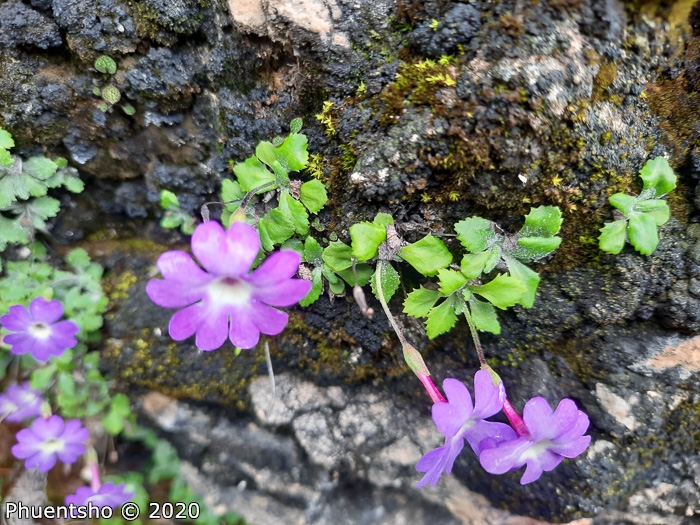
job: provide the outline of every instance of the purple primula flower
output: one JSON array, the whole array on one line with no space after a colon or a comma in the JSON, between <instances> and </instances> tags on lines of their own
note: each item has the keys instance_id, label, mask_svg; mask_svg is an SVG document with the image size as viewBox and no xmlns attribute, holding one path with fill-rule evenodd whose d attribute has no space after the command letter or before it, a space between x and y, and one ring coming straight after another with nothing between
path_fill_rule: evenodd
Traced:
<instances>
[{"instance_id":1,"label":"purple primula flower","mask_svg":"<svg viewBox=\"0 0 700 525\"><path fill-rule=\"evenodd\" d=\"M103 484L96 490L88 486L82 486L77 489L76 493L66 496L65 501L66 505L86 506L90 503L97 507L106 507L115 508L125 503L133 498L135 492L127 492L125 483L116 485L112 482L108 482Z\"/></svg>"},{"instance_id":2,"label":"purple primula flower","mask_svg":"<svg viewBox=\"0 0 700 525\"><path fill-rule=\"evenodd\" d=\"M41 415L41 408L43 401L40 392L31 388L29 382L26 382L21 385L13 384L8 387L5 393L0 394L0 418L2 417L9 422L21 422L26 419L36 417Z\"/></svg>"},{"instance_id":3,"label":"purple primula flower","mask_svg":"<svg viewBox=\"0 0 700 525\"><path fill-rule=\"evenodd\" d=\"M459 453L462 449L466 439L475 453L479 454L482 441L489 439L498 442L515 438L516 434L508 425L483 420L500 411L506 398L504 386L500 381L497 387L488 371L480 369L475 376L475 405L467 389L459 380L449 378L444 380L443 385L448 401L435 403L432 409L433 419L440 432L446 436L445 445L427 453L417 462L416 470L426 473L417 485L417 488L429 483L433 486L437 483L443 471L449 474Z\"/></svg>"},{"instance_id":4,"label":"purple primula flower","mask_svg":"<svg viewBox=\"0 0 700 525\"><path fill-rule=\"evenodd\" d=\"M46 472L52 468L58 459L67 464L75 462L86 450L85 442L89 436L89 431L81 425L79 420L64 421L60 416L53 415L47 418L37 418L28 429L22 429L17 434L18 443L12 447L12 454L19 459L26 459L25 468L30 469L36 467L42 472Z\"/></svg>"},{"instance_id":5,"label":"purple primula flower","mask_svg":"<svg viewBox=\"0 0 700 525\"><path fill-rule=\"evenodd\" d=\"M480 461L484 469L493 474L499 474L518 469L526 464L526 469L520 480L521 484L531 483L539 478L543 471L551 471L565 458L573 458L584 452L590 443L591 437L583 435L589 426L589 419L586 414L579 410L572 399L563 399L553 413L545 398L535 397L527 402L523 411L523 421L530 435L522 435L509 441L503 442L481 452Z\"/></svg>"},{"instance_id":6,"label":"purple primula flower","mask_svg":"<svg viewBox=\"0 0 700 525\"><path fill-rule=\"evenodd\" d=\"M36 359L43 362L49 359L49 357L62 355L66 349L76 346L78 341L74 336L79 332L79 328L74 322L65 320L57 322L64 314L62 303L56 300L48 301L42 297L37 297L30 304L28 309L22 305L14 305L9 308L9 313L0 318L0 322L4 328L11 332L16 332L5 336L3 340L7 344L12 345L10 352L19 355L30 353Z\"/></svg>"},{"instance_id":7,"label":"purple primula flower","mask_svg":"<svg viewBox=\"0 0 700 525\"><path fill-rule=\"evenodd\" d=\"M288 323L288 314L271 307L289 307L305 297L311 288L310 281L292 278L298 269L302 257L295 251L286 250L273 253L253 273L248 273L260 249L260 240L255 229L244 222L234 222L226 232L217 222L209 221L198 226L192 235L192 251L205 270L201 269L186 252L170 250L159 257L157 265L165 280L153 279L149 281L146 290L151 300L159 306L183 309L174 314L169 324L169 333L174 340L181 341L196 333L195 345L202 350L214 350L222 346L228 337L235 346L245 349L256 347L261 334L278 335Z\"/></svg>"}]
</instances>

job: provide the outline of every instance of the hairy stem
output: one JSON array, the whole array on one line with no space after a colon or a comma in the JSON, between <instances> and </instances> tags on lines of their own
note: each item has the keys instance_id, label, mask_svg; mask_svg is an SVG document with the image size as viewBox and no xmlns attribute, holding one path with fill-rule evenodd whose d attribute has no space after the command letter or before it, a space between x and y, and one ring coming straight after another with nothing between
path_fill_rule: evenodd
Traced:
<instances>
[{"instance_id":1,"label":"hairy stem","mask_svg":"<svg viewBox=\"0 0 700 525\"><path fill-rule=\"evenodd\" d=\"M486 361L482 347L479 339L476 327L466 304L464 304L463 312L468 324L473 339L480 363L482 366L482 368L488 366Z\"/></svg>"}]
</instances>

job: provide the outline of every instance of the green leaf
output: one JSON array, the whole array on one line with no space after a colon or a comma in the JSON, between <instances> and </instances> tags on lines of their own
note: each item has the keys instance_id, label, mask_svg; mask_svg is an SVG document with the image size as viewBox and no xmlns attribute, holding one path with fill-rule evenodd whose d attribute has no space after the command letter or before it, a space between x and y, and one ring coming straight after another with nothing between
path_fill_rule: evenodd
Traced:
<instances>
[{"instance_id":1,"label":"green leaf","mask_svg":"<svg viewBox=\"0 0 700 525\"><path fill-rule=\"evenodd\" d=\"M650 255L656 250L659 241L656 223L653 217L647 214L641 214L630 218L629 221L628 233L630 241L637 251L645 255Z\"/></svg>"},{"instance_id":2,"label":"green leaf","mask_svg":"<svg viewBox=\"0 0 700 525\"><path fill-rule=\"evenodd\" d=\"M281 250L292 250L297 252L301 255L303 260L304 249L304 245L301 240L295 238L291 238L284 242L280 247Z\"/></svg>"},{"instance_id":3,"label":"green leaf","mask_svg":"<svg viewBox=\"0 0 700 525\"><path fill-rule=\"evenodd\" d=\"M365 263L356 264L357 285L364 286L370 283L374 274L374 268ZM337 273L341 278L351 286L355 286L355 275L352 271L352 267L338 272Z\"/></svg>"},{"instance_id":4,"label":"green leaf","mask_svg":"<svg viewBox=\"0 0 700 525\"><path fill-rule=\"evenodd\" d=\"M637 201L637 198L621 193L616 193L609 198L609 202L612 206L616 208L626 217L630 217Z\"/></svg>"},{"instance_id":5,"label":"green leaf","mask_svg":"<svg viewBox=\"0 0 700 525\"><path fill-rule=\"evenodd\" d=\"M480 295L497 307L501 309L505 309L519 303L527 291L527 287L519 280L514 277L503 274L500 274L487 284L478 286L468 286L472 292Z\"/></svg>"},{"instance_id":6,"label":"green leaf","mask_svg":"<svg viewBox=\"0 0 700 525\"><path fill-rule=\"evenodd\" d=\"M129 116L133 116L136 112L136 110L132 105L128 104L123 106L122 105L122 109L125 114Z\"/></svg>"},{"instance_id":7,"label":"green leaf","mask_svg":"<svg viewBox=\"0 0 700 525\"><path fill-rule=\"evenodd\" d=\"M640 175L644 182L644 190L652 188L656 191L656 197L666 194L676 188L677 178L667 160L661 156L654 159L647 161L640 171Z\"/></svg>"},{"instance_id":8,"label":"green leaf","mask_svg":"<svg viewBox=\"0 0 700 525\"><path fill-rule=\"evenodd\" d=\"M353 258L351 247L340 241L331 242L324 250L322 258L324 262L329 268L335 272L341 271L351 267L352 265L352 256Z\"/></svg>"},{"instance_id":9,"label":"green leaf","mask_svg":"<svg viewBox=\"0 0 700 525\"><path fill-rule=\"evenodd\" d=\"M373 220L373 224L378 226L382 226L393 225L394 223L393 217L389 214L385 213L378 213Z\"/></svg>"},{"instance_id":10,"label":"green leaf","mask_svg":"<svg viewBox=\"0 0 700 525\"><path fill-rule=\"evenodd\" d=\"M238 181L234 181L230 179L223 179L222 184L221 193L223 201L230 204L230 201L234 201L239 200L244 198L245 194L240 185ZM236 209L238 208L238 204L236 204Z\"/></svg>"},{"instance_id":11,"label":"green leaf","mask_svg":"<svg viewBox=\"0 0 700 525\"><path fill-rule=\"evenodd\" d=\"M115 74L117 69L116 63L110 56L102 55L96 59L94 66L96 70L102 73L107 73L111 75Z\"/></svg>"},{"instance_id":12,"label":"green leaf","mask_svg":"<svg viewBox=\"0 0 700 525\"><path fill-rule=\"evenodd\" d=\"M27 203L25 207L25 213L31 224L36 229L45 231L46 225L44 221L49 218L56 216L60 208L60 203L58 200L51 197L44 196L32 200Z\"/></svg>"},{"instance_id":13,"label":"green leaf","mask_svg":"<svg viewBox=\"0 0 700 525\"><path fill-rule=\"evenodd\" d=\"M440 269L448 267L452 260L452 255L441 240L429 234L427 236L412 244L401 248L400 252L400 256L410 264L421 274L427 276L435 276Z\"/></svg>"},{"instance_id":14,"label":"green leaf","mask_svg":"<svg viewBox=\"0 0 700 525\"><path fill-rule=\"evenodd\" d=\"M432 308L428 314L428 318L426 322L426 331L429 338L432 339L450 330L455 324L457 319L454 309L454 303L455 299L453 295L436 307Z\"/></svg>"},{"instance_id":15,"label":"green leaf","mask_svg":"<svg viewBox=\"0 0 700 525\"><path fill-rule=\"evenodd\" d=\"M471 217L457 223L454 226L458 239L467 250L474 253L483 251L494 243L497 237L491 222L480 217Z\"/></svg>"},{"instance_id":16,"label":"green leaf","mask_svg":"<svg viewBox=\"0 0 700 525\"><path fill-rule=\"evenodd\" d=\"M104 101L111 105L117 104L121 98L121 94L118 88L111 85L109 85L102 89L101 96Z\"/></svg>"},{"instance_id":17,"label":"green leaf","mask_svg":"<svg viewBox=\"0 0 700 525\"><path fill-rule=\"evenodd\" d=\"M520 237L518 240L518 245L520 249L517 254L519 258L524 259L537 260L549 254L558 248L563 240L559 237Z\"/></svg>"},{"instance_id":18,"label":"green leaf","mask_svg":"<svg viewBox=\"0 0 700 525\"><path fill-rule=\"evenodd\" d=\"M501 327L494 307L491 303L479 301L475 296L470 296L468 303L472 319L477 329L483 331L492 333L498 335L501 331Z\"/></svg>"},{"instance_id":19,"label":"green leaf","mask_svg":"<svg viewBox=\"0 0 700 525\"><path fill-rule=\"evenodd\" d=\"M13 157L10 153L9 151L0 148L0 167L9 167L13 165L15 161Z\"/></svg>"},{"instance_id":20,"label":"green leaf","mask_svg":"<svg viewBox=\"0 0 700 525\"><path fill-rule=\"evenodd\" d=\"M160 205L164 210L168 210L180 207L179 201L176 195L172 192L163 188L160 193Z\"/></svg>"},{"instance_id":21,"label":"green leaf","mask_svg":"<svg viewBox=\"0 0 700 525\"><path fill-rule=\"evenodd\" d=\"M160 226L166 229L173 229L179 227L182 223L182 217L179 216L168 211L160 220Z\"/></svg>"},{"instance_id":22,"label":"green leaf","mask_svg":"<svg viewBox=\"0 0 700 525\"><path fill-rule=\"evenodd\" d=\"M398 273L389 262L383 261L377 265L377 268L371 281L372 290L375 296L379 300L378 289L378 285L377 280L379 279L384 300L388 303L391 299L400 285L400 278Z\"/></svg>"},{"instance_id":23,"label":"green leaf","mask_svg":"<svg viewBox=\"0 0 700 525\"><path fill-rule=\"evenodd\" d=\"M68 264L76 271L81 272L86 268L87 268L91 261L89 256L85 249L81 248L76 248L67 254L65 259Z\"/></svg>"},{"instance_id":24,"label":"green leaf","mask_svg":"<svg viewBox=\"0 0 700 525\"><path fill-rule=\"evenodd\" d=\"M484 273L488 273L492 271L500 261L501 257L503 251L501 245L496 244L491 247L489 258L486 261L483 271Z\"/></svg>"},{"instance_id":25,"label":"green leaf","mask_svg":"<svg viewBox=\"0 0 700 525\"><path fill-rule=\"evenodd\" d=\"M325 187L321 181L315 179L301 184L300 191L300 200L307 208L312 213L318 213L326 203L328 199Z\"/></svg>"},{"instance_id":26,"label":"green leaf","mask_svg":"<svg viewBox=\"0 0 700 525\"><path fill-rule=\"evenodd\" d=\"M441 297L438 291L427 289L421 286L420 288L416 289L409 293L404 303L403 312L416 318L426 317L437 301Z\"/></svg>"},{"instance_id":27,"label":"green leaf","mask_svg":"<svg viewBox=\"0 0 700 525\"><path fill-rule=\"evenodd\" d=\"M345 288L344 280L337 275L325 264L322 268L322 272L328 281L330 289L334 294L339 295L343 293ZM373 271L370 271L369 276L367 283L373 274ZM346 272L351 272L351 270L343 270ZM359 274L358 276L358 285L359 283ZM353 283L354 286L354 280Z\"/></svg>"},{"instance_id":28,"label":"green leaf","mask_svg":"<svg viewBox=\"0 0 700 525\"><path fill-rule=\"evenodd\" d=\"M24 161L22 168L22 172L38 180L45 180L51 177L57 171L58 167L56 163L46 157L40 156L34 156Z\"/></svg>"},{"instance_id":29,"label":"green leaf","mask_svg":"<svg viewBox=\"0 0 700 525\"><path fill-rule=\"evenodd\" d=\"M447 296L455 292L464 286L468 279L461 273L457 271L449 269L440 269L438 272L440 288L440 292L444 295Z\"/></svg>"},{"instance_id":30,"label":"green leaf","mask_svg":"<svg viewBox=\"0 0 700 525\"><path fill-rule=\"evenodd\" d=\"M5 149L12 149L15 145L14 141L10 133L4 129L0 128L0 148Z\"/></svg>"},{"instance_id":31,"label":"green leaf","mask_svg":"<svg viewBox=\"0 0 700 525\"><path fill-rule=\"evenodd\" d=\"M525 216L525 224L519 233L521 237L533 236L536 237L550 237L556 235L559 231L563 220L562 218L561 211L558 207L550 206L542 206L531 209L529 214Z\"/></svg>"},{"instance_id":32,"label":"green leaf","mask_svg":"<svg viewBox=\"0 0 700 525\"><path fill-rule=\"evenodd\" d=\"M505 257L505 261L510 274L513 277L522 283L526 287L526 291L520 300L520 304L526 308L531 308L533 307L537 290L540 280L540 275L513 257Z\"/></svg>"},{"instance_id":33,"label":"green leaf","mask_svg":"<svg viewBox=\"0 0 700 525\"><path fill-rule=\"evenodd\" d=\"M295 230L299 235L304 236L308 235L309 227L308 213L302 204L298 201L292 198L290 194L283 190L279 202L279 209L288 216L294 225Z\"/></svg>"},{"instance_id":34,"label":"green leaf","mask_svg":"<svg viewBox=\"0 0 700 525\"><path fill-rule=\"evenodd\" d=\"M657 226L665 224L670 219L670 210L666 201L659 199L655 199L651 200L647 200L639 201L635 207L635 211L639 211L651 216L654 220Z\"/></svg>"},{"instance_id":35,"label":"green leaf","mask_svg":"<svg viewBox=\"0 0 700 525\"><path fill-rule=\"evenodd\" d=\"M270 172L256 156L251 156L242 163L238 163L233 166L233 170L238 179L241 188L244 192L248 192L262 185L276 181L276 177L274 173ZM269 187L266 191L270 191Z\"/></svg>"},{"instance_id":36,"label":"green leaf","mask_svg":"<svg viewBox=\"0 0 700 525\"><path fill-rule=\"evenodd\" d=\"M28 242L27 231L21 224L19 218L13 219L8 219L0 213L0 252L5 249L7 244L12 244L16 243L21 244L25 244Z\"/></svg>"},{"instance_id":37,"label":"green leaf","mask_svg":"<svg viewBox=\"0 0 700 525\"><path fill-rule=\"evenodd\" d=\"M56 366L52 363L48 363L46 366L33 370L30 377L30 381L31 387L37 390L44 390L51 382L56 371Z\"/></svg>"},{"instance_id":38,"label":"green leaf","mask_svg":"<svg viewBox=\"0 0 700 525\"><path fill-rule=\"evenodd\" d=\"M308 142L305 134L291 133L284 141L281 146L275 148L275 152L279 161L287 171L300 171L305 168L308 162L308 150L307 152Z\"/></svg>"},{"instance_id":39,"label":"green leaf","mask_svg":"<svg viewBox=\"0 0 700 525\"><path fill-rule=\"evenodd\" d=\"M467 253L463 258L460 265L461 271L468 279L476 279L481 275L488 260L492 253L491 251L486 250L473 254Z\"/></svg>"},{"instance_id":40,"label":"green leaf","mask_svg":"<svg viewBox=\"0 0 700 525\"><path fill-rule=\"evenodd\" d=\"M316 266L319 266L323 264L323 250L320 244L312 237L308 236L304 241L303 258L305 262L310 263Z\"/></svg>"},{"instance_id":41,"label":"green leaf","mask_svg":"<svg viewBox=\"0 0 700 525\"><path fill-rule=\"evenodd\" d=\"M276 245L281 244L292 236L295 230L295 226L290 217L278 208L276 208L271 210L263 217L259 221L264 227L271 242Z\"/></svg>"},{"instance_id":42,"label":"green leaf","mask_svg":"<svg viewBox=\"0 0 700 525\"><path fill-rule=\"evenodd\" d=\"M352 254L359 261L366 261L376 256L379 245L383 243L386 239L386 230L385 226L380 226L367 222L361 222L352 225L350 228L350 234L352 241Z\"/></svg>"},{"instance_id":43,"label":"green leaf","mask_svg":"<svg viewBox=\"0 0 700 525\"><path fill-rule=\"evenodd\" d=\"M612 254L619 254L624 247L627 236L627 220L618 220L613 222L605 224L603 228L599 230L601 234L599 237L599 247L604 252Z\"/></svg>"},{"instance_id":44,"label":"green leaf","mask_svg":"<svg viewBox=\"0 0 700 525\"><path fill-rule=\"evenodd\" d=\"M317 300L321 295L323 290L322 275L322 271L320 267L315 267L312 271L312 287L306 296L299 302L300 306L305 307L309 306Z\"/></svg>"},{"instance_id":45,"label":"green leaf","mask_svg":"<svg viewBox=\"0 0 700 525\"><path fill-rule=\"evenodd\" d=\"M293 134L298 134L302 128L303 122L301 118L296 118L291 121L290 126L290 132Z\"/></svg>"}]
</instances>

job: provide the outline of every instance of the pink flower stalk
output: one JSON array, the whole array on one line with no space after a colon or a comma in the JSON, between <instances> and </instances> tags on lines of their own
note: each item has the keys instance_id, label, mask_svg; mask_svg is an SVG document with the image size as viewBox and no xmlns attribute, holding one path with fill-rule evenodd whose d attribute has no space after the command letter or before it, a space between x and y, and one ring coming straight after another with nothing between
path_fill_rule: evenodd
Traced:
<instances>
[{"instance_id":1,"label":"pink flower stalk","mask_svg":"<svg viewBox=\"0 0 700 525\"><path fill-rule=\"evenodd\" d=\"M40 416L42 412L42 405L43 401L40 392L31 388L29 382L26 382L21 385L15 384L10 385L6 390L6 392L0 395L0 418L4 417L7 422L21 422L29 418Z\"/></svg>"},{"instance_id":2,"label":"pink flower stalk","mask_svg":"<svg viewBox=\"0 0 700 525\"><path fill-rule=\"evenodd\" d=\"M196 334L195 343L200 350L210 351L221 347L228 337L235 346L245 349L256 347L260 334L279 335L288 323L288 315L272 307L290 307L307 295L311 287L310 281L293 278L302 259L296 251L284 250L271 255L251 274L250 269L260 250L260 239L254 228L243 222L234 222L226 232L218 222L210 221L197 226L192 236L192 251L204 269L200 268L186 252L170 250L159 257L157 265L164 279L151 279L145 290L155 304L168 308L184 308L173 315L169 324L169 333L174 340L181 341Z\"/></svg>"},{"instance_id":3,"label":"pink flower stalk","mask_svg":"<svg viewBox=\"0 0 700 525\"><path fill-rule=\"evenodd\" d=\"M500 443L490 443L494 447L481 451L480 462L484 469L493 474L501 474L518 469L526 464L526 469L520 481L523 485L537 480L544 471L551 471L565 458L573 458L584 452L591 441L591 437L583 435L589 427L589 417L577 408L573 400L564 398L553 413L545 398L535 397L527 402L524 408L522 420L526 428L527 434L521 430L516 438Z\"/></svg>"},{"instance_id":4,"label":"pink flower stalk","mask_svg":"<svg viewBox=\"0 0 700 525\"><path fill-rule=\"evenodd\" d=\"M426 453L416 465L416 470L427 473L416 486L420 487L430 482L432 487L438 483L443 471L447 474L451 472L456 458L462 450L465 438L474 452L479 455L483 440L494 440L498 442L515 438L515 433L508 425L483 420L500 411L506 398L503 383L496 385L488 371L479 369L474 378L475 403L474 404L468 390L460 381L450 378L444 380L443 387L449 402L437 402L432 407L433 419L438 429L445 437L445 445Z\"/></svg>"},{"instance_id":5,"label":"pink flower stalk","mask_svg":"<svg viewBox=\"0 0 700 525\"><path fill-rule=\"evenodd\" d=\"M5 336L3 340L7 344L11 345L10 353L21 355L29 353L37 360L44 362L52 356L60 356L68 349L77 345L77 340L74 336L79 332L79 328L74 322L66 320L57 322L64 314L63 305L57 300L48 301L42 297L37 297L30 303L29 308L22 305L14 305L9 308L9 313L0 318L0 323L7 330L14 333Z\"/></svg>"},{"instance_id":6,"label":"pink flower stalk","mask_svg":"<svg viewBox=\"0 0 700 525\"><path fill-rule=\"evenodd\" d=\"M28 429L22 429L17 434L18 443L12 447L12 454L19 459L26 459L25 468L30 469L36 467L42 472L48 472L56 463L57 459L68 464L75 462L86 450L85 442L89 436L89 430L84 428L79 420L64 421L60 416L53 415L47 418L37 418Z\"/></svg>"}]
</instances>

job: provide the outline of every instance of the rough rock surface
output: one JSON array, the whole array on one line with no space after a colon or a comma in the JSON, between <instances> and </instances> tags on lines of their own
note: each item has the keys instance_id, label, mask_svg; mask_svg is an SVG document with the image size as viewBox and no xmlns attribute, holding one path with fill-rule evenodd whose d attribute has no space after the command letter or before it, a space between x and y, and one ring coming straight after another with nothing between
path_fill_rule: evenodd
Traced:
<instances>
[{"instance_id":1,"label":"rough rock surface","mask_svg":"<svg viewBox=\"0 0 700 525\"><path fill-rule=\"evenodd\" d=\"M129 293L114 294L102 353L121 387L132 394L156 391L185 401L142 402L141 413L177 444L187 476L216 505L247 513L256 523L535 523L580 520L578 524L696 523L700 514L700 377L697 336L700 332L700 74L700 8L688 2L639 4L614 0L477 2L380 0L231 0L225 1L13 0L0 3L0 124L12 132L20 153L67 157L88 183L85 194L62 197L64 212L52 222L54 239L61 243L81 241ZM593 444L587 453L522 488L517 474L485 477L474 457L462 453L451 476L433 490L416 490L415 460L439 442L426 400L417 395L417 384L398 358L396 341L383 314L368 320L347 299L324 297L310 308L293 310L288 330L272 344L279 394L271 397L262 356L249 351L236 357L229 349L201 354L188 342L176 345L167 336L168 311L152 307L143 290L159 253L185 243L178 234L157 228L159 189L172 189L189 212L215 199L229 160L242 161L260 141L286 134L290 119L303 116L311 153L316 154L333 203L321 216L326 235L348 240L348 226L381 210L392 213L401 236L409 243L430 230L458 250L451 225L469 215L481 215L516 230L532 205L558 205L564 210L563 245L545 267L536 306L502 314L503 335L482 338L489 358L504 380L517 409L535 394L554 402L570 396L590 415ZM665 154L680 177L679 189L669 198L674 218L661 229L661 243L654 255L644 258L627 247L620 256L602 256L595 246L599 228L612 217L606 198L617 191L638 191L637 173L647 158ZM413 343L422 350L435 378L471 378L478 364L464 327L430 344L417 321L399 317ZM96 91L110 85L120 90L122 99L102 112ZM98 73L93 61L105 53L118 63L115 75ZM417 276L401 268L408 286Z\"/></svg>"}]
</instances>

